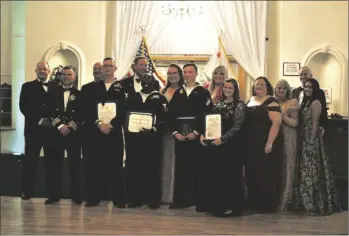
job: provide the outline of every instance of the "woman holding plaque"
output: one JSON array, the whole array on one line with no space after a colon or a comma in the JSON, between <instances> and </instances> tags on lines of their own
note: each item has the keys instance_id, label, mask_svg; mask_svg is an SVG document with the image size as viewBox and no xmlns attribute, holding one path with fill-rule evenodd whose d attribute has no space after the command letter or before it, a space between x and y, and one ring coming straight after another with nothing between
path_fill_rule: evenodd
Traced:
<instances>
[{"instance_id":1,"label":"woman holding plaque","mask_svg":"<svg viewBox=\"0 0 349 236\"><path fill-rule=\"evenodd\" d=\"M228 72L226 68L222 65L219 65L219 66L215 68L212 74L212 80L208 88L209 93L210 92L213 103L215 104L219 101L222 101L223 99L223 91L222 91L224 80L225 82L228 78Z\"/></svg>"},{"instance_id":2,"label":"woman holding plaque","mask_svg":"<svg viewBox=\"0 0 349 236\"><path fill-rule=\"evenodd\" d=\"M164 96L154 89L154 78L148 74L144 74L141 79L142 88L140 92L130 95L128 102L128 111L126 117L126 131L128 136L129 154L126 160L128 190L127 195L129 208L139 207L145 205L152 209L156 209L160 207L161 199L161 179L162 145L162 141L164 129L165 117L165 113L167 109L167 101Z\"/></svg>"},{"instance_id":3,"label":"woman holding plaque","mask_svg":"<svg viewBox=\"0 0 349 236\"><path fill-rule=\"evenodd\" d=\"M242 210L244 195L243 179L241 153L241 149L242 145L240 137L240 129L244 121L245 115L245 104L240 100L238 84L235 79L230 79L224 82L223 89L223 101L219 101L215 104L211 115L206 116L206 132L200 136L201 144L206 147L205 154L209 160L210 165L209 175L207 179L209 181L208 196L208 211L217 217L238 216L242 215ZM221 129L221 135L218 137L209 137L210 133L208 125L208 117L213 117L215 113L220 116L221 122L211 134L217 131L217 129Z\"/></svg>"},{"instance_id":4,"label":"woman holding plaque","mask_svg":"<svg viewBox=\"0 0 349 236\"><path fill-rule=\"evenodd\" d=\"M281 108L282 119L281 132L283 136L284 141L283 150L282 179L281 190L281 200L279 208L280 211L285 211L289 209L294 203L293 199L295 191L294 187L296 175L297 141L297 134L299 107L297 99L290 99L291 93L291 88L289 84L286 80L280 80L276 83L275 90L275 96L278 100L280 104Z\"/></svg>"},{"instance_id":5,"label":"woman holding plaque","mask_svg":"<svg viewBox=\"0 0 349 236\"><path fill-rule=\"evenodd\" d=\"M163 148L163 164L162 172L163 170L162 177L162 201L166 203L172 203L173 198L174 180L175 162L174 145L175 141L168 127L164 129ZM179 66L175 64L171 64L168 69L167 74L167 82L165 87L160 91L166 98L169 104L171 100L174 93L178 88L184 84L183 71Z\"/></svg>"},{"instance_id":6,"label":"woman holding plaque","mask_svg":"<svg viewBox=\"0 0 349 236\"><path fill-rule=\"evenodd\" d=\"M273 212L278 205L279 195L279 184L281 178L280 169L283 147L282 137L279 133L281 122L281 110L277 99L273 97L273 89L267 78L260 77L255 80L253 87L253 95L247 103L246 112L246 116L243 129L243 133L245 137L245 142L248 146L245 151L246 160L245 158L246 181L248 194L247 203L247 207L259 213Z\"/></svg>"}]
</instances>

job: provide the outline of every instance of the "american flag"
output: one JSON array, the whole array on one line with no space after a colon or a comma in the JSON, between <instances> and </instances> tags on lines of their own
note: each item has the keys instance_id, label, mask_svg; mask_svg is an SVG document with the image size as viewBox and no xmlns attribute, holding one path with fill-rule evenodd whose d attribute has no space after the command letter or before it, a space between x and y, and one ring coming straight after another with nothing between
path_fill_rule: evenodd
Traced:
<instances>
[{"instance_id":1,"label":"american flag","mask_svg":"<svg viewBox=\"0 0 349 236\"><path fill-rule=\"evenodd\" d=\"M147 67L148 73L150 73L160 82L164 85L165 84L165 80L163 80L158 72L154 63L149 54L149 52L145 37L142 37L142 40L137 52L136 57L142 56L146 57L146 59L148 63L148 69Z\"/></svg>"}]
</instances>

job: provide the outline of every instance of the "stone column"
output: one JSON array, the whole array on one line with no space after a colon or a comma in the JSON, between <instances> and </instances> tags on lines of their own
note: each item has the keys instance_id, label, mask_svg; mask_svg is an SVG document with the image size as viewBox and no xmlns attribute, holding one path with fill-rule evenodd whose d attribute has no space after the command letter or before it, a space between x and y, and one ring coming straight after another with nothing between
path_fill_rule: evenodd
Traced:
<instances>
[{"instance_id":1,"label":"stone column","mask_svg":"<svg viewBox=\"0 0 349 236\"><path fill-rule=\"evenodd\" d=\"M12 125L14 129L12 135L8 135L10 139L8 143L10 145L8 148L10 152L15 153L24 153L24 118L19 109L19 98L22 84L25 82L25 22L26 24L25 17L26 19L25 9L26 1L12 1L12 13L11 20L12 18L11 37L11 48L12 82Z\"/></svg>"}]
</instances>

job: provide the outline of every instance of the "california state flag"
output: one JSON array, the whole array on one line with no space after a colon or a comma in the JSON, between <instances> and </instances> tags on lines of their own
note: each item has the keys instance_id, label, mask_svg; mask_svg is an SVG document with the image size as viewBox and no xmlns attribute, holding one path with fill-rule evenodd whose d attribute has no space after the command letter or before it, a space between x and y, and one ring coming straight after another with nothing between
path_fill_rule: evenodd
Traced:
<instances>
[{"instance_id":1,"label":"california state flag","mask_svg":"<svg viewBox=\"0 0 349 236\"><path fill-rule=\"evenodd\" d=\"M221 38L219 36L218 41L218 48L216 48L210 59L205 67L203 71L203 74L200 80L202 81L200 81L204 87L208 87L208 86L212 79L212 75L214 70L217 66L221 65L225 66L228 71L228 78L236 78L234 74L231 66L228 59L226 51L222 42Z\"/></svg>"}]
</instances>

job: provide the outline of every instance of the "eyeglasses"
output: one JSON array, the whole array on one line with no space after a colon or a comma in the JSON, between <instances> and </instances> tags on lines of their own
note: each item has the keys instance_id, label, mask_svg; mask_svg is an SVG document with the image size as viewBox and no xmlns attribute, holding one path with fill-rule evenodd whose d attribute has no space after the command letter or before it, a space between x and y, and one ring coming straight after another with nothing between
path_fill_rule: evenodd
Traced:
<instances>
[{"instance_id":1,"label":"eyeglasses","mask_svg":"<svg viewBox=\"0 0 349 236\"><path fill-rule=\"evenodd\" d=\"M116 65L108 65L106 64L102 66L105 68L112 68Z\"/></svg>"},{"instance_id":2,"label":"eyeglasses","mask_svg":"<svg viewBox=\"0 0 349 236\"><path fill-rule=\"evenodd\" d=\"M177 75L179 73L177 72L168 72L167 75Z\"/></svg>"}]
</instances>

